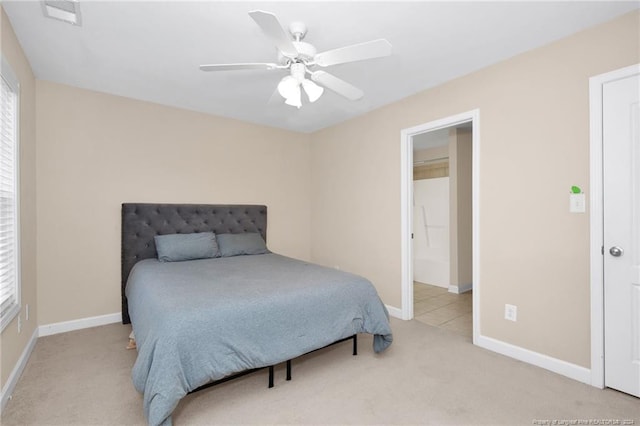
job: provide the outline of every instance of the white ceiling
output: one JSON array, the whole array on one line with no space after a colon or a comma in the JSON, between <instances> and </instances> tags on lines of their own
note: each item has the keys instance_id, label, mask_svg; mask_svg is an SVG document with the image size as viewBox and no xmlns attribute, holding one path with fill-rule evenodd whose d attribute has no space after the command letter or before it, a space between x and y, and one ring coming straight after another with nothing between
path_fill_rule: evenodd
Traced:
<instances>
[{"instance_id":1,"label":"white ceiling","mask_svg":"<svg viewBox=\"0 0 640 426\"><path fill-rule=\"evenodd\" d=\"M264 2L110 1L80 0L82 27L44 18L40 1L4 1L3 5L37 78L74 86L301 132L311 132L333 125L470 72L608 20L639 7L638 1L490 2ZM305 103L300 110L284 105L274 90L286 71L201 72L199 64L245 62L276 62L276 51L247 13L255 8L275 13L286 28L291 21L304 21L310 29L305 39L321 51L384 37L394 46L392 57L333 66L328 71L365 91L364 99L352 102L328 91L314 104Z\"/></svg>"}]
</instances>

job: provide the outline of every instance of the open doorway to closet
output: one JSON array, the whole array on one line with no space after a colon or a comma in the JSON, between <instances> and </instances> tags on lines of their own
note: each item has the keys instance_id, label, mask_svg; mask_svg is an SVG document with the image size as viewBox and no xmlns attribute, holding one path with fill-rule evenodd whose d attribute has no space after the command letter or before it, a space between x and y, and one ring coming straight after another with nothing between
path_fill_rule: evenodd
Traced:
<instances>
[{"instance_id":1,"label":"open doorway to closet","mask_svg":"<svg viewBox=\"0 0 640 426\"><path fill-rule=\"evenodd\" d=\"M479 111L472 112L403 130L402 134L403 152L403 235L403 293L403 318L416 320L427 324L445 329L472 339L478 328L478 283L477 264L479 243L477 228L478 219L477 196L479 170L478 145Z\"/></svg>"}]
</instances>

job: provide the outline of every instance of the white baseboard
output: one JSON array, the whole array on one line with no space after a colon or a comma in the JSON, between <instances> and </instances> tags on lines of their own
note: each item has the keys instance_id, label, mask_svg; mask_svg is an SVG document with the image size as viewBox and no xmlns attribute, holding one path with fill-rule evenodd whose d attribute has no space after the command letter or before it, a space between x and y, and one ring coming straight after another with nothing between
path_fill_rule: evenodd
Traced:
<instances>
[{"instance_id":1,"label":"white baseboard","mask_svg":"<svg viewBox=\"0 0 640 426\"><path fill-rule=\"evenodd\" d=\"M513 345L488 337L480 335L475 344L481 347L501 354L545 369L578 381L591 385L591 373L590 369L539 353L517 346Z\"/></svg>"},{"instance_id":2,"label":"white baseboard","mask_svg":"<svg viewBox=\"0 0 640 426\"><path fill-rule=\"evenodd\" d=\"M468 284L453 285L449 285L448 290L448 292L458 294L464 293L472 290L472 283L466 283Z\"/></svg>"},{"instance_id":3,"label":"white baseboard","mask_svg":"<svg viewBox=\"0 0 640 426\"><path fill-rule=\"evenodd\" d=\"M385 305L385 306L389 313L389 315L395 318L402 319L404 319L402 315L402 310L398 308L387 305Z\"/></svg>"},{"instance_id":4,"label":"white baseboard","mask_svg":"<svg viewBox=\"0 0 640 426\"><path fill-rule=\"evenodd\" d=\"M115 323L122 321L122 316L120 312L116 313L80 319L44 325L39 327L39 336L41 337L77 330Z\"/></svg>"},{"instance_id":5,"label":"white baseboard","mask_svg":"<svg viewBox=\"0 0 640 426\"><path fill-rule=\"evenodd\" d=\"M26 365L35 346L38 337L39 329L37 326L19 359L8 378L7 382L1 391L0 398L0 413L3 411L14 390L17 383Z\"/></svg>"}]
</instances>

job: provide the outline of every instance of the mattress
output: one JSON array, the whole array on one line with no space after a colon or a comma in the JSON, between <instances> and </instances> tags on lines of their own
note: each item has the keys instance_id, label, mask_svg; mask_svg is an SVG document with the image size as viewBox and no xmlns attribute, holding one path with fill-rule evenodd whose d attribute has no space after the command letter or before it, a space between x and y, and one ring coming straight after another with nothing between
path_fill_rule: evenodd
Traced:
<instances>
[{"instance_id":1,"label":"mattress","mask_svg":"<svg viewBox=\"0 0 640 426\"><path fill-rule=\"evenodd\" d=\"M386 309L371 282L359 276L275 254L269 254L163 263L154 258L138 262L131 271L126 289L132 326L136 337L138 356L132 371L134 385L144 396L144 411L150 425L171 425L171 414L182 397L200 386L241 371L278 364L358 333L374 334L373 345L376 352L385 350L393 340Z\"/></svg>"}]
</instances>

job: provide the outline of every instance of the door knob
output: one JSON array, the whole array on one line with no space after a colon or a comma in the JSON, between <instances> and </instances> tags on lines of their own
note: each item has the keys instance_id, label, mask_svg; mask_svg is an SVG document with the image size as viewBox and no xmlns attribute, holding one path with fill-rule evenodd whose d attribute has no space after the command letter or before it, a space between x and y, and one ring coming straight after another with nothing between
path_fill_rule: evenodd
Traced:
<instances>
[{"instance_id":1,"label":"door knob","mask_svg":"<svg viewBox=\"0 0 640 426\"><path fill-rule=\"evenodd\" d=\"M615 257L619 257L622 256L623 252L624 252L622 248L616 246L612 246L609 251L611 255Z\"/></svg>"}]
</instances>

